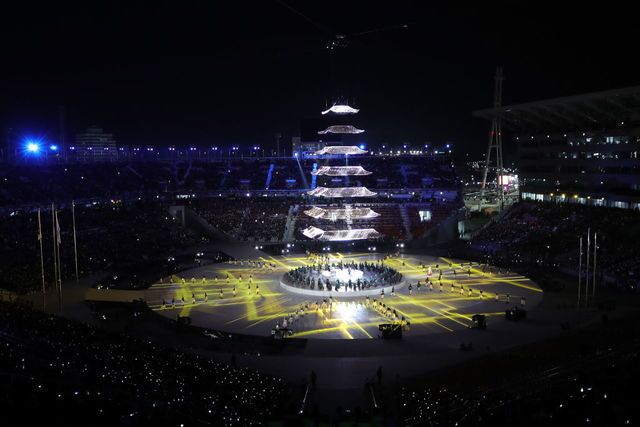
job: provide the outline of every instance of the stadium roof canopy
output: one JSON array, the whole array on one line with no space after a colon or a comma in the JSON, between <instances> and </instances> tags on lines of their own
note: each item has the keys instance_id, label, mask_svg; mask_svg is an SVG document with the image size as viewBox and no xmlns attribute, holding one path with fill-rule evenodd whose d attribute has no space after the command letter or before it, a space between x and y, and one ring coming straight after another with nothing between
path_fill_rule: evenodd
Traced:
<instances>
[{"instance_id":1,"label":"stadium roof canopy","mask_svg":"<svg viewBox=\"0 0 640 427\"><path fill-rule=\"evenodd\" d=\"M538 101L473 111L474 116L491 120L497 117L501 118L503 126L517 132L544 132L612 129L620 126L626 121L640 118L640 86L625 88Z\"/></svg>"},{"instance_id":2,"label":"stadium roof canopy","mask_svg":"<svg viewBox=\"0 0 640 427\"><path fill-rule=\"evenodd\" d=\"M316 175L320 176L324 175L331 176L360 176L369 175L373 173L366 170L361 166L322 166L316 171L312 172L312 175Z\"/></svg>"},{"instance_id":3,"label":"stadium roof canopy","mask_svg":"<svg viewBox=\"0 0 640 427\"><path fill-rule=\"evenodd\" d=\"M308 195L312 196L333 198L344 197L371 197L378 194L369 190L365 187L334 187L332 188L320 186L316 188L307 192Z\"/></svg>"}]
</instances>

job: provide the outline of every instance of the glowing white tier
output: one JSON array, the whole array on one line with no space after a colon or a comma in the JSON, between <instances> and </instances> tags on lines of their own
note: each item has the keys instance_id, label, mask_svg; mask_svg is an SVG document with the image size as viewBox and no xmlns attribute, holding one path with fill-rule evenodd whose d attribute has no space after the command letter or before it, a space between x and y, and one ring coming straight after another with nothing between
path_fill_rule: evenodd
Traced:
<instances>
[{"instance_id":1,"label":"glowing white tier","mask_svg":"<svg viewBox=\"0 0 640 427\"><path fill-rule=\"evenodd\" d=\"M368 152L356 146L326 146L320 150L315 152L316 155L323 155L327 154L334 155L344 155L348 154L351 155L364 154Z\"/></svg>"},{"instance_id":2,"label":"glowing white tier","mask_svg":"<svg viewBox=\"0 0 640 427\"><path fill-rule=\"evenodd\" d=\"M312 196L333 198L344 197L371 197L378 194L369 190L365 187L336 187L332 188L324 187L318 187L314 189L307 192L307 194Z\"/></svg>"},{"instance_id":3,"label":"glowing white tier","mask_svg":"<svg viewBox=\"0 0 640 427\"><path fill-rule=\"evenodd\" d=\"M319 176L323 175L332 176L363 176L372 174L372 172L366 170L361 166L323 166L316 171L312 172L312 175L316 175Z\"/></svg>"},{"instance_id":4,"label":"glowing white tier","mask_svg":"<svg viewBox=\"0 0 640 427\"><path fill-rule=\"evenodd\" d=\"M359 129L351 125L332 125L326 129L318 132L318 134L360 134L364 132L364 129Z\"/></svg>"},{"instance_id":5,"label":"glowing white tier","mask_svg":"<svg viewBox=\"0 0 640 427\"><path fill-rule=\"evenodd\" d=\"M310 226L302 231L303 235L310 238L325 241L348 241L357 240L372 239L381 237L381 234L374 229L370 228L362 229L351 229L345 230L325 231L316 227Z\"/></svg>"},{"instance_id":6,"label":"glowing white tier","mask_svg":"<svg viewBox=\"0 0 640 427\"><path fill-rule=\"evenodd\" d=\"M369 219L378 217L381 215L369 208L322 208L315 206L310 209L305 211L305 214L316 219L323 219L335 221L340 220L345 220L352 219L350 220Z\"/></svg>"},{"instance_id":7,"label":"glowing white tier","mask_svg":"<svg viewBox=\"0 0 640 427\"><path fill-rule=\"evenodd\" d=\"M353 108L348 105L341 105L335 104L337 105L334 105L330 108L322 112L321 114L325 115L329 113L330 112L337 114L354 114L359 112L359 109L357 109Z\"/></svg>"}]
</instances>

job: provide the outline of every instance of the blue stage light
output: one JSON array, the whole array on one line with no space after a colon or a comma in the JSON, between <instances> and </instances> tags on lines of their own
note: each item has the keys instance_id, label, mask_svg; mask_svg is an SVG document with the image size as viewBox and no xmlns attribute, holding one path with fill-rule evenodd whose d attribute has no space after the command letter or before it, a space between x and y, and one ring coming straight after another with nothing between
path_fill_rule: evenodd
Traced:
<instances>
[{"instance_id":1,"label":"blue stage light","mask_svg":"<svg viewBox=\"0 0 640 427\"><path fill-rule=\"evenodd\" d=\"M54 144L53 144L49 146L49 149L52 151L58 151L58 146Z\"/></svg>"},{"instance_id":2,"label":"blue stage light","mask_svg":"<svg viewBox=\"0 0 640 427\"><path fill-rule=\"evenodd\" d=\"M26 150L28 153L32 153L34 154L39 152L40 150L40 144L31 141L26 143Z\"/></svg>"}]
</instances>

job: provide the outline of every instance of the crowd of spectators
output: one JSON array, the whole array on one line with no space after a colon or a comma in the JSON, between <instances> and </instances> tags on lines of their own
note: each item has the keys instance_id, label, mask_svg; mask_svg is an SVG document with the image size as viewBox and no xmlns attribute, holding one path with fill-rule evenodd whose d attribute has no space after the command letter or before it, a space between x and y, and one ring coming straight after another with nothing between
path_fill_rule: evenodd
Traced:
<instances>
[{"instance_id":1,"label":"crowd of spectators","mask_svg":"<svg viewBox=\"0 0 640 427\"><path fill-rule=\"evenodd\" d=\"M519 267L531 270L540 269L558 270L577 274L579 259L579 238L583 236L583 268L586 263L587 239L587 231L591 230L590 245L590 261L593 262L594 235L597 232L597 277L603 283L630 290L637 291L640 278L640 247L637 243L640 239L640 213L630 210L567 204L519 202L496 221L492 222L473 238L472 247L482 252L489 257L492 264L507 267Z\"/></svg>"},{"instance_id":2,"label":"crowd of spectators","mask_svg":"<svg viewBox=\"0 0 640 427\"><path fill-rule=\"evenodd\" d=\"M188 206L215 228L240 241L253 242L280 242L283 238L290 206L295 203L297 199L277 197L249 197L233 198L229 197L192 200Z\"/></svg>"},{"instance_id":3,"label":"crowd of spectators","mask_svg":"<svg viewBox=\"0 0 640 427\"><path fill-rule=\"evenodd\" d=\"M15 303L0 302L0 389L0 405L6 425L33 425L46 421L50 425L193 425L243 426L263 425L271 418L279 416L287 390L282 380L247 369L221 363L202 357L141 341L127 336L111 334L92 327L40 312Z\"/></svg>"},{"instance_id":4,"label":"crowd of spectators","mask_svg":"<svg viewBox=\"0 0 640 427\"><path fill-rule=\"evenodd\" d=\"M100 271L126 268L175 255L182 248L202 242L201 238L180 225L178 221L169 214L167 207L160 203L151 201L141 201L134 203L93 203L75 206L76 228L76 240L79 276L84 277ZM20 293L41 288L41 271L37 212L23 211L2 218L0 222L0 257L3 261L2 275L0 275L0 288ZM57 212L60 232L60 254L63 280L75 279L74 239L71 209L68 205ZM53 254L53 223L50 209L41 212L44 269L47 286L51 286L55 283L53 272L54 259Z\"/></svg>"},{"instance_id":5,"label":"crowd of spectators","mask_svg":"<svg viewBox=\"0 0 640 427\"><path fill-rule=\"evenodd\" d=\"M290 198L257 198L249 203L244 220L243 225L238 237L244 241L273 242L282 241L291 202Z\"/></svg>"},{"instance_id":6,"label":"crowd of spectators","mask_svg":"<svg viewBox=\"0 0 640 427\"><path fill-rule=\"evenodd\" d=\"M63 201L97 198L118 198L169 193L185 193L242 190L254 191L263 190L303 190L309 188L314 163L321 165L344 165L344 159L326 159L300 160L291 158L265 159L218 159L211 161L135 161L87 164L76 163L58 164L53 163L0 165L0 206L16 207L31 204L46 203L52 200ZM367 176L350 178L349 186L362 185L377 189L400 188L428 189L434 187L455 188L455 175L450 163L443 164L441 159L420 156L396 157L381 157L365 156L358 159L358 163L374 174ZM318 183L335 179L340 180L346 185L347 177L318 177Z\"/></svg>"},{"instance_id":7,"label":"crowd of spectators","mask_svg":"<svg viewBox=\"0 0 640 427\"><path fill-rule=\"evenodd\" d=\"M469 365L458 372L454 369L431 380L438 385L409 386L404 389L398 401L400 415L405 425L438 426L488 426L503 425L536 426L543 425L560 426L579 425L614 426L633 425L638 422L636 405L638 400L637 383L640 378L640 343L637 332L640 321L636 318L608 322L541 344L533 344L524 349L497 355Z\"/></svg>"}]
</instances>

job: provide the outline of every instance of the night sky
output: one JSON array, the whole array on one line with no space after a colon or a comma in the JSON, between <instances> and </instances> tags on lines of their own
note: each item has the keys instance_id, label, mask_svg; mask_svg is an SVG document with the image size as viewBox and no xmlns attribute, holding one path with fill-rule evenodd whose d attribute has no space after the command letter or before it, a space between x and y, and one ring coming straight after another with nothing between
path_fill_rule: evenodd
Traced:
<instances>
[{"instance_id":1,"label":"night sky","mask_svg":"<svg viewBox=\"0 0 640 427\"><path fill-rule=\"evenodd\" d=\"M340 95L362 110L354 123L366 129L369 143L385 143L454 141L458 152L480 153L485 149L488 124L470 115L472 110L491 106L495 66L501 63L505 68L504 103L514 103L640 84L640 71L637 59L638 26L630 2L604 2L600 7L577 1L572 8L558 9L557 3L527 2L473 2L474 6L436 7L429 2L371 1L285 1L297 13L276 0L209 2L176 1L85 3L65 6L58 3L15 2L2 10L2 66L0 70L0 125L20 133L36 133L57 138L58 105L65 105L69 136L90 124L98 124L113 132L119 142L130 144L273 144L275 132L281 132L285 141L298 132L300 121L315 115ZM337 34L347 34L348 47L329 52L324 45ZM369 30L401 26L408 23L408 29L397 28L356 36L349 35Z\"/></svg>"}]
</instances>

